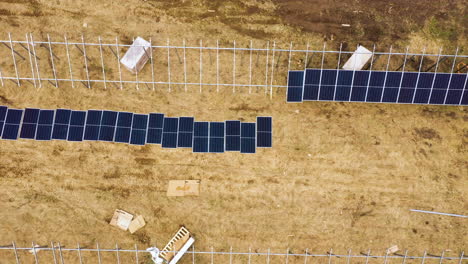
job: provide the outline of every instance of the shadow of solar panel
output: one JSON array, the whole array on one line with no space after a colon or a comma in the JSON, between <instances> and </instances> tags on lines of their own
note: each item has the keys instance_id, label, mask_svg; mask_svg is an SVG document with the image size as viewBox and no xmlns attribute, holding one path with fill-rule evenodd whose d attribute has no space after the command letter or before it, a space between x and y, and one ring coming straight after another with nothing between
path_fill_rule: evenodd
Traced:
<instances>
[{"instance_id":1,"label":"shadow of solar panel","mask_svg":"<svg viewBox=\"0 0 468 264\"><path fill-rule=\"evenodd\" d=\"M34 139L35 137L37 126L37 124L25 123L23 123L21 127L20 136L18 137L25 139Z\"/></svg>"},{"instance_id":2,"label":"shadow of solar panel","mask_svg":"<svg viewBox=\"0 0 468 264\"><path fill-rule=\"evenodd\" d=\"M161 144L162 140L162 129L158 129L150 128L148 130L147 139L147 143L150 144Z\"/></svg>"},{"instance_id":3,"label":"shadow of solar panel","mask_svg":"<svg viewBox=\"0 0 468 264\"><path fill-rule=\"evenodd\" d=\"M140 129L132 129L131 136L130 144L135 145L144 145L146 142L146 130Z\"/></svg>"},{"instance_id":4,"label":"shadow of solar panel","mask_svg":"<svg viewBox=\"0 0 468 264\"><path fill-rule=\"evenodd\" d=\"M171 132L163 132L162 145L163 148L176 148L177 146L177 133Z\"/></svg>"},{"instance_id":5,"label":"shadow of solar panel","mask_svg":"<svg viewBox=\"0 0 468 264\"><path fill-rule=\"evenodd\" d=\"M194 137L193 148L193 152L196 153L207 153L208 151L208 138L206 137Z\"/></svg>"},{"instance_id":6,"label":"shadow of solar panel","mask_svg":"<svg viewBox=\"0 0 468 264\"><path fill-rule=\"evenodd\" d=\"M99 140L101 141L105 141L109 142L114 141L114 137L115 131L116 130L115 126L102 126L100 127L99 136Z\"/></svg>"},{"instance_id":7,"label":"shadow of solar panel","mask_svg":"<svg viewBox=\"0 0 468 264\"><path fill-rule=\"evenodd\" d=\"M97 141L99 137L100 126L94 125L86 125L85 128L84 136L84 140L93 141Z\"/></svg>"},{"instance_id":8,"label":"shadow of solar panel","mask_svg":"<svg viewBox=\"0 0 468 264\"><path fill-rule=\"evenodd\" d=\"M68 131L69 127L69 125L59 124L55 123L53 127L52 138L53 139L62 140L66 140L67 138Z\"/></svg>"},{"instance_id":9,"label":"shadow of solar panel","mask_svg":"<svg viewBox=\"0 0 468 264\"><path fill-rule=\"evenodd\" d=\"M288 81L287 98L287 102L302 102L303 88L304 75L304 71L289 71L288 74Z\"/></svg>"},{"instance_id":10,"label":"shadow of solar panel","mask_svg":"<svg viewBox=\"0 0 468 264\"><path fill-rule=\"evenodd\" d=\"M164 118L164 114L158 113L151 113L150 115L149 113L149 119L148 126L149 128L153 128L162 129L163 128Z\"/></svg>"},{"instance_id":11,"label":"shadow of solar panel","mask_svg":"<svg viewBox=\"0 0 468 264\"><path fill-rule=\"evenodd\" d=\"M179 132L178 136L178 140L177 147L182 148L192 148L193 140L193 132Z\"/></svg>"},{"instance_id":12,"label":"shadow of solar panel","mask_svg":"<svg viewBox=\"0 0 468 264\"><path fill-rule=\"evenodd\" d=\"M83 126L70 126L69 129L68 134L68 138L67 136L68 141L81 141L83 140L84 128Z\"/></svg>"},{"instance_id":13,"label":"shadow of solar panel","mask_svg":"<svg viewBox=\"0 0 468 264\"><path fill-rule=\"evenodd\" d=\"M131 129L130 127L117 127L116 130L114 140L114 142L121 143L129 143L130 139Z\"/></svg>"}]
</instances>

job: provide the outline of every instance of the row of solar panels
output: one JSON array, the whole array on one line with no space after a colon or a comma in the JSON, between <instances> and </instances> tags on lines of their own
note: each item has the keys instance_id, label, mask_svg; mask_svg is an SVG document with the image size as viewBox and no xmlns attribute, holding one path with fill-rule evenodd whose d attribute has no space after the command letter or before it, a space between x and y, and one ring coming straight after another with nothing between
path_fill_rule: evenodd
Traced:
<instances>
[{"instance_id":1,"label":"row of solar panels","mask_svg":"<svg viewBox=\"0 0 468 264\"><path fill-rule=\"evenodd\" d=\"M257 148L272 147L272 117L257 117L257 123L246 123L238 121L212 122L195 122L194 117L165 117L162 113L138 114L127 112L104 111L100 110L77 111L66 109L48 110L28 108L24 110L20 109L10 109L5 106L0 106L0 135L2 139L15 140L19 138L40 140L97 141L103 141L125 143L136 145L153 144L161 144L163 148L192 148L194 152L204 152L221 153L227 151L239 151L243 153L255 153Z\"/></svg>"},{"instance_id":2,"label":"row of solar panels","mask_svg":"<svg viewBox=\"0 0 468 264\"><path fill-rule=\"evenodd\" d=\"M413 104L458 105L468 105L468 91L466 88L468 78L467 74L432 73L422 72L359 71L319 69L307 69L304 71L289 71L288 76L287 102L318 101L338 101L392 103Z\"/></svg>"}]
</instances>

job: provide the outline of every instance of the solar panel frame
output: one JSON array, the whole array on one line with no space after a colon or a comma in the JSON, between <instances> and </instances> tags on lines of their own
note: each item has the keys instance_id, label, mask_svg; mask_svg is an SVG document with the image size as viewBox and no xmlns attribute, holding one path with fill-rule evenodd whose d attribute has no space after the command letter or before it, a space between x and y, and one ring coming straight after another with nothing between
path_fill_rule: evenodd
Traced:
<instances>
[{"instance_id":1,"label":"solar panel frame","mask_svg":"<svg viewBox=\"0 0 468 264\"><path fill-rule=\"evenodd\" d=\"M58 140L67 140L71 115L72 110L68 109L57 109L55 112L54 124L53 126L52 135L51 139Z\"/></svg>"},{"instance_id":2,"label":"solar panel frame","mask_svg":"<svg viewBox=\"0 0 468 264\"><path fill-rule=\"evenodd\" d=\"M225 139L225 150L226 152L233 151L240 151L240 142L241 122L238 120L226 120L225 123L225 132L226 130Z\"/></svg>"},{"instance_id":3,"label":"solar panel frame","mask_svg":"<svg viewBox=\"0 0 468 264\"><path fill-rule=\"evenodd\" d=\"M16 109L8 108L6 114L5 120L2 133L2 139L9 140L17 140L19 136L20 128L20 126L22 121L24 110L20 109Z\"/></svg>"},{"instance_id":4,"label":"solar panel frame","mask_svg":"<svg viewBox=\"0 0 468 264\"><path fill-rule=\"evenodd\" d=\"M50 141L52 138L52 133L56 111L54 110L41 109L39 114L38 125L35 137L35 140L42 141Z\"/></svg>"},{"instance_id":5,"label":"solar panel frame","mask_svg":"<svg viewBox=\"0 0 468 264\"><path fill-rule=\"evenodd\" d=\"M161 113L150 113L149 116L148 124L147 139L147 144L162 144L162 132L163 128L164 118L165 115Z\"/></svg>"},{"instance_id":6,"label":"solar panel frame","mask_svg":"<svg viewBox=\"0 0 468 264\"><path fill-rule=\"evenodd\" d=\"M194 122L194 131L192 148L192 152L195 153L208 153L209 151L209 138L208 140L209 132L209 122Z\"/></svg>"},{"instance_id":7,"label":"solar panel frame","mask_svg":"<svg viewBox=\"0 0 468 264\"><path fill-rule=\"evenodd\" d=\"M162 138L162 142L161 144L162 148L177 148L177 135L178 130L179 118L175 117L164 117L163 129Z\"/></svg>"},{"instance_id":8,"label":"solar panel frame","mask_svg":"<svg viewBox=\"0 0 468 264\"><path fill-rule=\"evenodd\" d=\"M257 153L256 152L256 144L257 146L256 139L256 123L252 123L242 122L241 125L241 146L240 153L251 154Z\"/></svg>"},{"instance_id":9,"label":"solar panel frame","mask_svg":"<svg viewBox=\"0 0 468 264\"><path fill-rule=\"evenodd\" d=\"M178 131L177 142L177 147L180 148L192 148L193 146L193 136L194 124L195 120L194 117L179 117Z\"/></svg>"},{"instance_id":10,"label":"solar panel frame","mask_svg":"<svg viewBox=\"0 0 468 264\"><path fill-rule=\"evenodd\" d=\"M272 131L273 127L272 118L271 116L259 116L258 118L257 116L256 137L256 147L263 148L271 148L272 146Z\"/></svg>"}]
</instances>

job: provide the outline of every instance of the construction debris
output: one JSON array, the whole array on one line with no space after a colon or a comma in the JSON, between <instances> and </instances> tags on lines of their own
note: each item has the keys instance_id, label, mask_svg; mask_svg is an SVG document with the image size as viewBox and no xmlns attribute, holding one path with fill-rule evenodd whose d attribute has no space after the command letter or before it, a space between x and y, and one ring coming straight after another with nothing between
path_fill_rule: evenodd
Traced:
<instances>
[{"instance_id":1,"label":"construction debris","mask_svg":"<svg viewBox=\"0 0 468 264\"><path fill-rule=\"evenodd\" d=\"M116 209L112 218L109 224L117 227L125 231L127 230L133 218L133 215L129 213L119 209Z\"/></svg>"},{"instance_id":2,"label":"construction debris","mask_svg":"<svg viewBox=\"0 0 468 264\"><path fill-rule=\"evenodd\" d=\"M200 192L200 180L170 180L169 183L167 192L167 196L171 197L186 196L199 196Z\"/></svg>"},{"instance_id":3,"label":"construction debris","mask_svg":"<svg viewBox=\"0 0 468 264\"><path fill-rule=\"evenodd\" d=\"M160 251L159 249L155 247L150 247L152 248L147 248L146 251L150 253L152 257L152 261L156 264L161 264L165 261L160 257L159 258Z\"/></svg>"},{"instance_id":4,"label":"construction debris","mask_svg":"<svg viewBox=\"0 0 468 264\"><path fill-rule=\"evenodd\" d=\"M398 250L399 252L399 249L397 245L395 245L391 246L391 247L387 249L387 254L393 254L397 252Z\"/></svg>"},{"instance_id":5,"label":"construction debris","mask_svg":"<svg viewBox=\"0 0 468 264\"><path fill-rule=\"evenodd\" d=\"M137 37L132 44L120 61L128 70L135 74L139 72L144 66L150 57L151 49L151 44L147 41L140 37Z\"/></svg>"},{"instance_id":6,"label":"construction debris","mask_svg":"<svg viewBox=\"0 0 468 264\"><path fill-rule=\"evenodd\" d=\"M372 52L360 45L357 49L345 64L344 63L343 69L348 70L361 70L371 58L372 56Z\"/></svg>"},{"instance_id":7,"label":"construction debris","mask_svg":"<svg viewBox=\"0 0 468 264\"><path fill-rule=\"evenodd\" d=\"M194 237L190 233L183 225L163 249L159 255L160 257L164 259L170 264L176 264L195 241Z\"/></svg>"},{"instance_id":8,"label":"construction debris","mask_svg":"<svg viewBox=\"0 0 468 264\"><path fill-rule=\"evenodd\" d=\"M144 222L143 216L139 215L134 219L132 220L128 228L129 232L132 234L146 225L145 220Z\"/></svg>"}]
</instances>

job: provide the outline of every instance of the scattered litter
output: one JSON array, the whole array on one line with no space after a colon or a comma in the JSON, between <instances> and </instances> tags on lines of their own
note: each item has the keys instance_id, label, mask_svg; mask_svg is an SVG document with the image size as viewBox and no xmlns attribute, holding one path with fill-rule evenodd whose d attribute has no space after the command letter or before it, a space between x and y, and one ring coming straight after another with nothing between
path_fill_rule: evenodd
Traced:
<instances>
[{"instance_id":1,"label":"scattered litter","mask_svg":"<svg viewBox=\"0 0 468 264\"><path fill-rule=\"evenodd\" d=\"M194 237L190 233L183 225L163 249L159 255L161 257L166 260L170 264L176 264L195 241Z\"/></svg>"},{"instance_id":2,"label":"scattered litter","mask_svg":"<svg viewBox=\"0 0 468 264\"><path fill-rule=\"evenodd\" d=\"M308 155L307 153L308 157L312 157L312 154L309 153Z\"/></svg>"},{"instance_id":3,"label":"scattered litter","mask_svg":"<svg viewBox=\"0 0 468 264\"><path fill-rule=\"evenodd\" d=\"M395 245L391 246L391 247L387 249L387 254L393 254L397 252L398 250L399 252L399 249L397 245Z\"/></svg>"},{"instance_id":4,"label":"scattered litter","mask_svg":"<svg viewBox=\"0 0 468 264\"><path fill-rule=\"evenodd\" d=\"M35 244L34 244L33 248L35 249L31 249L30 248L29 253L34 254L34 252L36 253L40 251L42 247L43 248L47 248L47 246L42 246Z\"/></svg>"},{"instance_id":5,"label":"scattered litter","mask_svg":"<svg viewBox=\"0 0 468 264\"><path fill-rule=\"evenodd\" d=\"M119 209L116 209L112 218L109 224L117 227L125 231L127 230L133 218L133 215L129 213Z\"/></svg>"},{"instance_id":6,"label":"scattered litter","mask_svg":"<svg viewBox=\"0 0 468 264\"><path fill-rule=\"evenodd\" d=\"M352 25L348 24L341 24L342 27L350 27Z\"/></svg>"},{"instance_id":7,"label":"scattered litter","mask_svg":"<svg viewBox=\"0 0 468 264\"><path fill-rule=\"evenodd\" d=\"M87 23L83 23L83 27L87 28L88 26L88 24Z\"/></svg>"},{"instance_id":8,"label":"scattered litter","mask_svg":"<svg viewBox=\"0 0 468 264\"><path fill-rule=\"evenodd\" d=\"M167 196L171 197L176 196L199 196L200 192L200 180L170 180L169 183L167 192Z\"/></svg>"},{"instance_id":9,"label":"scattered litter","mask_svg":"<svg viewBox=\"0 0 468 264\"><path fill-rule=\"evenodd\" d=\"M133 234L134 233L138 230L145 226L146 224L146 223L143 218L143 216L139 215L134 219L132 220L128 228L129 232Z\"/></svg>"},{"instance_id":10,"label":"scattered litter","mask_svg":"<svg viewBox=\"0 0 468 264\"><path fill-rule=\"evenodd\" d=\"M362 46L359 46L352 56L348 59L348 61L344 64L343 69L348 70L361 70L365 65L371 58L372 56L372 52Z\"/></svg>"},{"instance_id":11,"label":"scattered litter","mask_svg":"<svg viewBox=\"0 0 468 264\"><path fill-rule=\"evenodd\" d=\"M296 110L294 111L296 114L300 113L300 110Z\"/></svg>"},{"instance_id":12,"label":"scattered litter","mask_svg":"<svg viewBox=\"0 0 468 264\"><path fill-rule=\"evenodd\" d=\"M135 74L139 72L144 66L150 57L150 50L151 44L147 41L140 37L137 37L132 44L120 61L128 70Z\"/></svg>"},{"instance_id":13,"label":"scattered litter","mask_svg":"<svg viewBox=\"0 0 468 264\"><path fill-rule=\"evenodd\" d=\"M208 12L212 12L211 13L215 12L215 10L208 10Z\"/></svg>"},{"instance_id":14,"label":"scattered litter","mask_svg":"<svg viewBox=\"0 0 468 264\"><path fill-rule=\"evenodd\" d=\"M159 249L155 247L150 247L152 248L147 248L146 251L150 253L152 257L152 261L156 264L161 264L165 261L163 259L159 257L160 251Z\"/></svg>"}]
</instances>

